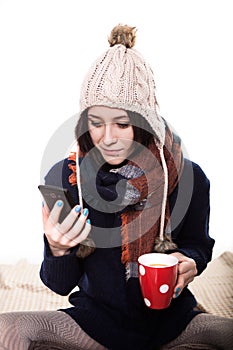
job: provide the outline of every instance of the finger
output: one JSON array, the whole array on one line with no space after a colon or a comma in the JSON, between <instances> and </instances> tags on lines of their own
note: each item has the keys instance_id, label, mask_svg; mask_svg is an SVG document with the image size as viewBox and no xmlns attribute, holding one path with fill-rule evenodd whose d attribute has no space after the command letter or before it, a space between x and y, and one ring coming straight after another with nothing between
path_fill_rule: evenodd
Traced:
<instances>
[{"instance_id":1,"label":"finger","mask_svg":"<svg viewBox=\"0 0 233 350\"><path fill-rule=\"evenodd\" d=\"M181 263L179 263L179 267L178 269L180 274L182 274L186 273L190 271L194 271L195 269L195 265L194 261L190 259L191 260L184 261Z\"/></svg>"},{"instance_id":2,"label":"finger","mask_svg":"<svg viewBox=\"0 0 233 350\"><path fill-rule=\"evenodd\" d=\"M181 264L180 263L179 271L179 275L182 276L183 276L184 282L185 286L186 285L192 281L196 275L197 274L196 265L192 262L194 261L188 261L190 262L185 262Z\"/></svg>"},{"instance_id":3,"label":"finger","mask_svg":"<svg viewBox=\"0 0 233 350\"><path fill-rule=\"evenodd\" d=\"M173 297L175 298L179 296L184 288L191 282L192 282L195 276L195 269L191 269L184 273L180 274L178 274L178 277L176 285L174 289L174 292Z\"/></svg>"},{"instance_id":4,"label":"finger","mask_svg":"<svg viewBox=\"0 0 233 350\"><path fill-rule=\"evenodd\" d=\"M79 236L84 228L84 226L86 222L88 214L88 209L85 208L82 212L79 218L72 228L64 235L67 237L71 240L77 239L75 238L78 236Z\"/></svg>"},{"instance_id":5,"label":"finger","mask_svg":"<svg viewBox=\"0 0 233 350\"><path fill-rule=\"evenodd\" d=\"M74 207L62 222L60 225L60 231L64 233L68 232L74 224L74 223L81 211L81 207L82 206L78 205Z\"/></svg>"},{"instance_id":6,"label":"finger","mask_svg":"<svg viewBox=\"0 0 233 350\"><path fill-rule=\"evenodd\" d=\"M177 285L174 290L173 297L174 299L178 297L181 293L183 289L183 288L178 285Z\"/></svg>"},{"instance_id":7,"label":"finger","mask_svg":"<svg viewBox=\"0 0 233 350\"><path fill-rule=\"evenodd\" d=\"M80 235L76 237L73 241L77 244L78 244L85 240L88 236L91 230L91 226L89 218L86 222L84 227Z\"/></svg>"},{"instance_id":8,"label":"finger","mask_svg":"<svg viewBox=\"0 0 233 350\"><path fill-rule=\"evenodd\" d=\"M58 223L59 219L63 206L63 202L62 200L58 200L54 205L51 211L49 216L49 220L50 220L52 225L56 225Z\"/></svg>"},{"instance_id":9,"label":"finger","mask_svg":"<svg viewBox=\"0 0 233 350\"><path fill-rule=\"evenodd\" d=\"M89 218L83 225L81 230L78 235L71 239L71 234L70 236L69 232L61 236L60 243L64 246L73 247L85 240L89 234L91 230L91 226Z\"/></svg>"},{"instance_id":10,"label":"finger","mask_svg":"<svg viewBox=\"0 0 233 350\"><path fill-rule=\"evenodd\" d=\"M176 284L174 288L173 298L177 298L181 293L184 288L185 285L184 280L184 276L182 275L178 275L177 283Z\"/></svg>"},{"instance_id":11,"label":"finger","mask_svg":"<svg viewBox=\"0 0 233 350\"><path fill-rule=\"evenodd\" d=\"M42 217L43 227L45 227L47 221L50 213L50 211L46 203L47 202L42 201Z\"/></svg>"},{"instance_id":12,"label":"finger","mask_svg":"<svg viewBox=\"0 0 233 350\"><path fill-rule=\"evenodd\" d=\"M42 214L43 226L48 219L49 215L48 205L46 208L46 204L43 200L42 203Z\"/></svg>"}]
</instances>

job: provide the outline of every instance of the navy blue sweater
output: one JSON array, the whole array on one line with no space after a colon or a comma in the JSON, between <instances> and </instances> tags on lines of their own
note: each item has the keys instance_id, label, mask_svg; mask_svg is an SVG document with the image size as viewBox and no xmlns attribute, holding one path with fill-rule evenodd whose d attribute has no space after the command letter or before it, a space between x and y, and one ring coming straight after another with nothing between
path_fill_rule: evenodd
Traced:
<instances>
[{"instance_id":1,"label":"navy blue sweater","mask_svg":"<svg viewBox=\"0 0 233 350\"><path fill-rule=\"evenodd\" d=\"M53 257L45 237L45 250L40 272L41 279L48 288L61 295L69 295L71 306L63 311L69 314L90 336L109 349L116 350L144 350L157 349L162 345L177 337L197 313L195 310L196 300L187 287L177 299L173 299L169 308L162 310L153 310L145 306L141 293L138 278L131 278L126 282L124 266L121 262L121 246L117 245L110 248L97 248L94 253L84 259L77 259L76 254L77 247L72 249L70 254L60 257ZM185 159L184 171L178 185L169 198L171 213L171 225L173 241L178 245L178 251L195 260L199 274L204 270L211 258L214 241L209 235L209 181L203 171L197 164ZM71 172L68 167L69 160L66 159L54 165L45 178L45 183L56 186L62 186L69 189L75 202L78 203L77 187L69 184L68 178ZM106 228L119 227L113 234L118 235L120 243L120 213L102 213L90 207L85 203L85 207L89 208L89 216L94 230L99 227ZM80 290L71 292L77 285Z\"/></svg>"}]
</instances>

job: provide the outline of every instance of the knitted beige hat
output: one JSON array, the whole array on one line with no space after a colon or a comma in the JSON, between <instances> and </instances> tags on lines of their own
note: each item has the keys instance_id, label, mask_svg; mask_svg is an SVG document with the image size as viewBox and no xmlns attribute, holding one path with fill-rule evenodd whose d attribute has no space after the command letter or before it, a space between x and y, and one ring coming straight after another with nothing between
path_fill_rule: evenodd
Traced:
<instances>
[{"instance_id":1,"label":"knitted beige hat","mask_svg":"<svg viewBox=\"0 0 233 350\"><path fill-rule=\"evenodd\" d=\"M141 54L133 48L136 38L136 31L135 27L130 27L126 25L119 25L114 27L110 35L109 40L110 48L99 57L94 63L88 72L81 87L80 108L80 114L89 107L99 105L128 110L141 114L148 122L156 134L158 147L163 146L165 135L165 126L161 117L157 112L157 102L155 94L155 84L152 70Z\"/></svg>"}]
</instances>

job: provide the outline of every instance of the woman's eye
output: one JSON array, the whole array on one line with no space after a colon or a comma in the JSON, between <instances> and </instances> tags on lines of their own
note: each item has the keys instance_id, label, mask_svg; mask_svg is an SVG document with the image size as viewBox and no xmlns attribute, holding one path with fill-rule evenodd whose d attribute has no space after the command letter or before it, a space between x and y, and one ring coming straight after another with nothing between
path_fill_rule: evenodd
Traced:
<instances>
[{"instance_id":1,"label":"woman's eye","mask_svg":"<svg viewBox=\"0 0 233 350\"><path fill-rule=\"evenodd\" d=\"M122 128L123 129L128 128L130 125L130 123L117 123L118 127Z\"/></svg>"},{"instance_id":2,"label":"woman's eye","mask_svg":"<svg viewBox=\"0 0 233 350\"><path fill-rule=\"evenodd\" d=\"M100 122L96 122L92 121L90 122L91 126L92 126L97 128L102 126L102 123Z\"/></svg>"}]
</instances>

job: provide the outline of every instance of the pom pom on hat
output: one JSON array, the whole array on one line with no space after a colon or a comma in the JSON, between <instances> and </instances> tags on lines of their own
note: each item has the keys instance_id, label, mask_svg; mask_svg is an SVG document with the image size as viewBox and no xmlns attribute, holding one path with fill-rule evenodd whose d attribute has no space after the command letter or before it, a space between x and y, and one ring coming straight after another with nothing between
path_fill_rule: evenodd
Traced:
<instances>
[{"instance_id":1,"label":"pom pom on hat","mask_svg":"<svg viewBox=\"0 0 233 350\"><path fill-rule=\"evenodd\" d=\"M122 44L123 45L127 48L131 48L135 45L136 37L136 27L132 27L125 25L119 25L115 27L112 30L109 38L108 41L111 47L118 44Z\"/></svg>"}]
</instances>

